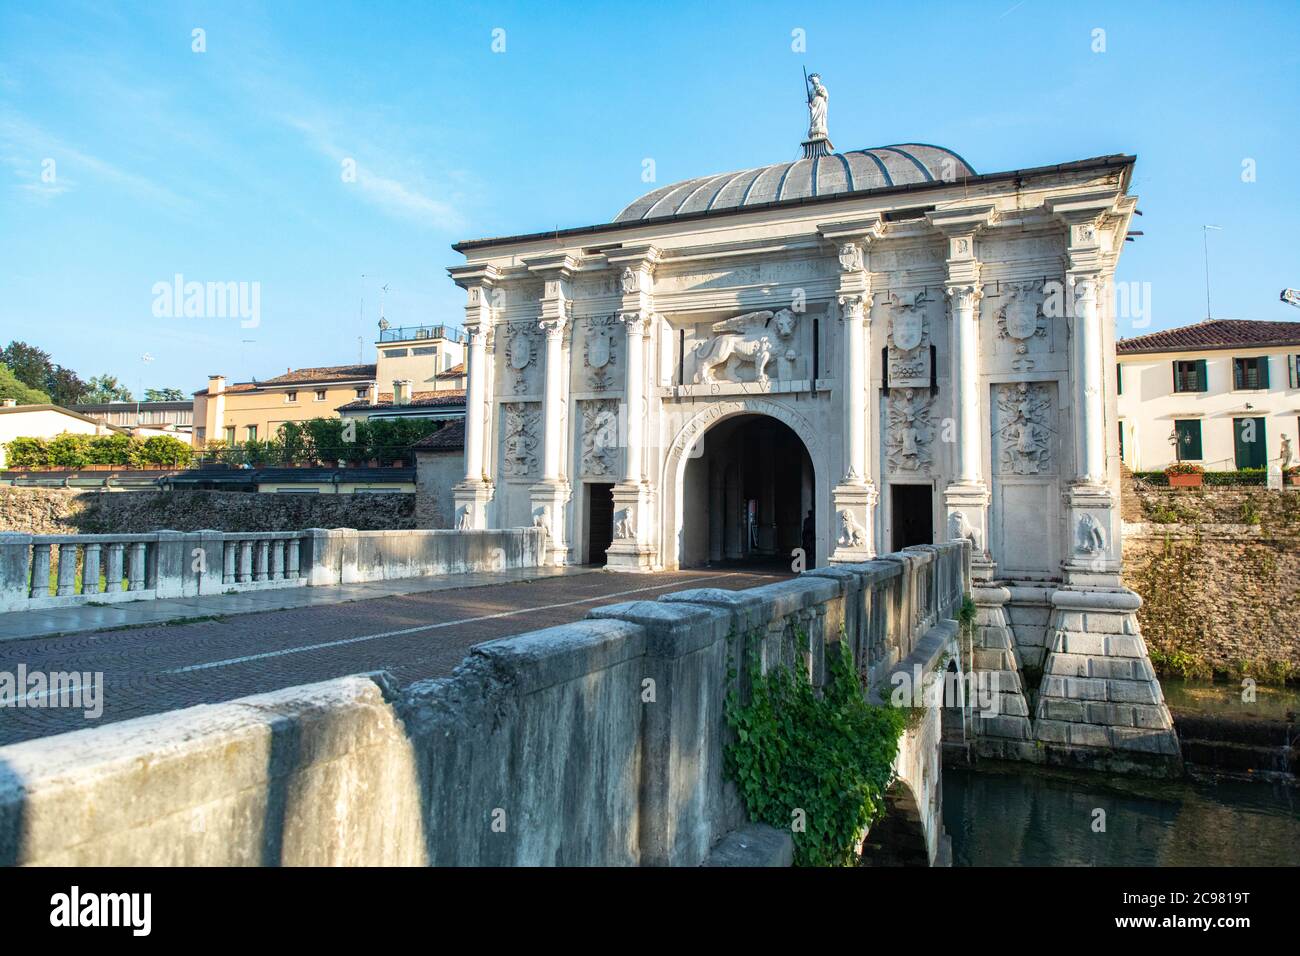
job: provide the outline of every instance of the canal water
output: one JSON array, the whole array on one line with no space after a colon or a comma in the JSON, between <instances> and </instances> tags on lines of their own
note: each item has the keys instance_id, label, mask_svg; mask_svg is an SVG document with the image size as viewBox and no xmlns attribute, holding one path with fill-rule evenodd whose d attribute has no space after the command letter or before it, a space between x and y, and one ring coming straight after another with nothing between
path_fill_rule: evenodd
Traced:
<instances>
[{"instance_id":1,"label":"canal water","mask_svg":"<svg viewBox=\"0 0 1300 956\"><path fill-rule=\"evenodd\" d=\"M944 820L953 842L953 859L956 866L1263 866L1300 865L1300 790L1285 785L1254 782L1165 782L1009 765L981 764L978 770L944 768L943 780Z\"/></svg>"}]
</instances>

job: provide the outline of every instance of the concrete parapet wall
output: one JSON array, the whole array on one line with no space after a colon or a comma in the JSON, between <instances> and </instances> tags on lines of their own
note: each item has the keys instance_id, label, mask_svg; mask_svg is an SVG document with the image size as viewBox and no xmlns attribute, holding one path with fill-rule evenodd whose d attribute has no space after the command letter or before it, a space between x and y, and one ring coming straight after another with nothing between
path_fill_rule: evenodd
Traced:
<instances>
[{"instance_id":1,"label":"concrete parapet wall","mask_svg":"<svg viewBox=\"0 0 1300 956\"><path fill-rule=\"evenodd\" d=\"M398 689L384 674L355 676L0 748L0 863L47 865L121 864L306 865L700 865L724 837L746 824L738 794L723 776L726 693L751 652L769 664L791 653L821 681L826 654L846 639L853 648L881 648L895 666L931 665L954 634L952 596L963 593L963 545L951 545L891 561L842 566L744 592L703 590L594 609L587 620L478 645L451 676ZM896 768L925 811L932 860L940 840L937 713L904 736ZM323 546L347 555L349 536L329 533ZM771 858L789 859L779 839Z\"/></svg>"}]
</instances>

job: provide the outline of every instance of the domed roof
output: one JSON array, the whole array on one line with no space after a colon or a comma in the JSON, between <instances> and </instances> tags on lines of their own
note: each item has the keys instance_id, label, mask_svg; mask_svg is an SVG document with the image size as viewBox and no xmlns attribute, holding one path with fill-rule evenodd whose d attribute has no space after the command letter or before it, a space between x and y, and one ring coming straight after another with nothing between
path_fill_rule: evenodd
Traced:
<instances>
[{"instance_id":1,"label":"domed roof","mask_svg":"<svg viewBox=\"0 0 1300 956\"><path fill-rule=\"evenodd\" d=\"M613 222L648 220L715 210L734 209L783 201L901 185L959 179L977 174L960 155L944 148L925 144L902 144L826 155L679 182L650 191L623 209Z\"/></svg>"}]
</instances>

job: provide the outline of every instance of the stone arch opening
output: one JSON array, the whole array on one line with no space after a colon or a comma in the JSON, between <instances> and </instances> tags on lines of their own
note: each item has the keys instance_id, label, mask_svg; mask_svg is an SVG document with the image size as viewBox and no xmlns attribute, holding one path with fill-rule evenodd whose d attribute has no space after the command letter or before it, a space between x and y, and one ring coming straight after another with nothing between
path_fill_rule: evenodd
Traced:
<instances>
[{"instance_id":1,"label":"stone arch opening","mask_svg":"<svg viewBox=\"0 0 1300 956\"><path fill-rule=\"evenodd\" d=\"M801 436L786 422L760 412L734 414L710 426L687 456L683 468L681 502L681 528L678 557L680 567L709 567L739 565L769 565L789 569L793 549L802 547L810 555L815 555L817 534L815 472L813 460Z\"/></svg>"}]
</instances>

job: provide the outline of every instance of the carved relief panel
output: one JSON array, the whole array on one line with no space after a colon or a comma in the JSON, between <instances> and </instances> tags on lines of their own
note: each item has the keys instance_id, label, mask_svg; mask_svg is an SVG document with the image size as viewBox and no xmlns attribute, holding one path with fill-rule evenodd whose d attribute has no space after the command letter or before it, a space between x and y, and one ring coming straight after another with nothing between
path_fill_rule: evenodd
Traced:
<instances>
[{"instance_id":1,"label":"carved relief panel","mask_svg":"<svg viewBox=\"0 0 1300 956\"><path fill-rule=\"evenodd\" d=\"M597 399L578 402L581 433L581 457L579 469L581 476L596 478L613 477L617 475L619 443L618 401L614 399Z\"/></svg>"},{"instance_id":2,"label":"carved relief panel","mask_svg":"<svg viewBox=\"0 0 1300 956\"><path fill-rule=\"evenodd\" d=\"M998 475L1055 475L1057 436L1053 383L1033 383L1021 382L995 386L996 409L993 436L993 468Z\"/></svg>"},{"instance_id":3,"label":"carved relief panel","mask_svg":"<svg viewBox=\"0 0 1300 956\"><path fill-rule=\"evenodd\" d=\"M799 315L787 308L778 310L761 310L744 313L688 332L685 343L684 369L688 384L709 385L716 383L753 383L765 389L773 382L788 381L809 375L804 353L807 315Z\"/></svg>"},{"instance_id":4,"label":"carved relief panel","mask_svg":"<svg viewBox=\"0 0 1300 956\"><path fill-rule=\"evenodd\" d=\"M887 352L888 358L888 381L891 388L929 388L931 379L930 323L927 313L928 300L924 291L901 296L890 294L887 298L889 324Z\"/></svg>"},{"instance_id":5,"label":"carved relief panel","mask_svg":"<svg viewBox=\"0 0 1300 956\"><path fill-rule=\"evenodd\" d=\"M890 388L888 402L888 424L885 440L887 465L892 474L924 474L929 472L933 461L932 449L933 429L931 410L932 399L928 389Z\"/></svg>"},{"instance_id":6,"label":"carved relief panel","mask_svg":"<svg viewBox=\"0 0 1300 956\"><path fill-rule=\"evenodd\" d=\"M540 476L539 457L541 434L541 404L534 402L508 402L501 405L502 424L501 435L500 473L503 478L534 478Z\"/></svg>"}]
</instances>

